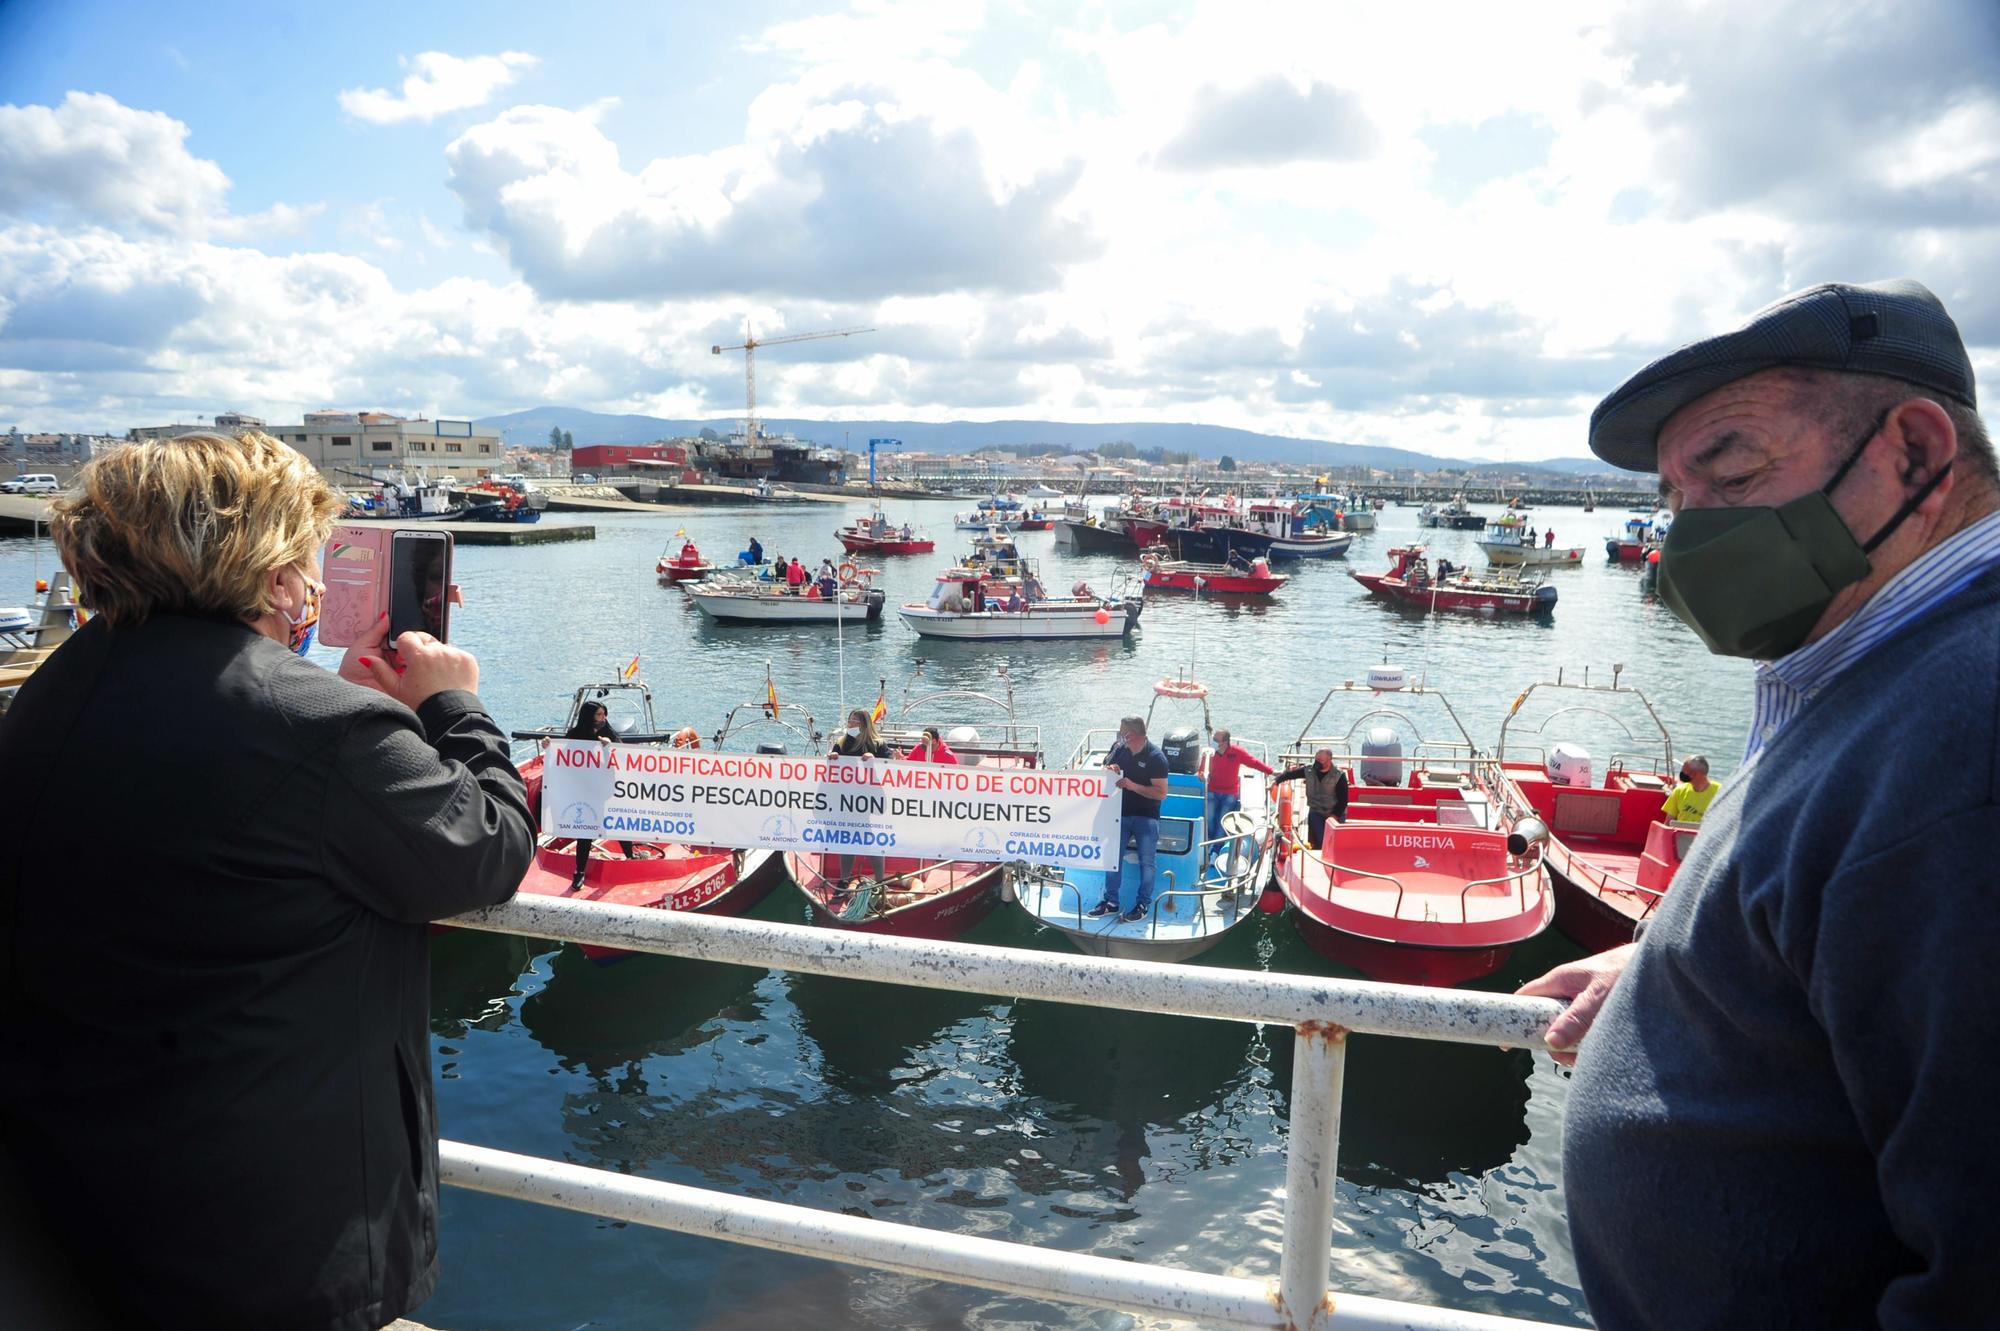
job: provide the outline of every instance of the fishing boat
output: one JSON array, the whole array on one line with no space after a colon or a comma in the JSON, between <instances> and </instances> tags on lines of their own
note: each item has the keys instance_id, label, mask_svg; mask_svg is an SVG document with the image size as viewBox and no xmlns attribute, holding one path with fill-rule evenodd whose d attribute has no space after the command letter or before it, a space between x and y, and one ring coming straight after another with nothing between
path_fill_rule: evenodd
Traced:
<instances>
[{"instance_id":1,"label":"fishing boat","mask_svg":"<svg viewBox=\"0 0 2000 1331\"><path fill-rule=\"evenodd\" d=\"M1203 954L1257 914L1259 893L1269 878L1276 845L1267 778L1247 766L1241 773L1241 809L1225 816L1223 837L1206 842L1206 775L1201 752L1212 729L1206 686L1183 673L1157 682L1146 716L1148 736L1155 735L1169 766L1168 792L1161 804L1153 900L1144 919L1125 920L1138 888L1136 849L1121 845L1121 914L1093 918L1088 914L1104 896L1106 874L1102 869L1032 867L1016 877L1015 889L1023 909L1089 955L1180 962ZM1116 730L1088 731L1065 767L1069 770L1099 769L1117 738ZM1198 707L1200 724L1167 725L1155 717L1164 704ZM1234 741L1265 762L1269 753L1260 742L1238 738Z\"/></svg>"},{"instance_id":2,"label":"fishing boat","mask_svg":"<svg viewBox=\"0 0 2000 1331\"><path fill-rule=\"evenodd\" d=\"M83 617L66 570L58 569L53 573L53 586L48 579L36 579L34 590L40 602L26 606L0 608L0 714L6 710L16 689L78 628Z\"/></svg>"},{"instance_id":3,"label":"fishing boat","mask_svg":"<svg viewBox=\"0 0 2000 1331\"><path fill-rule=\"evenodd\" d=\"M1075 583L1067 597L1050 597L1040 580L1036 563L1021 556L1015 542L1007 533L991 528L973 539L971 553L957 564L939 572L928 600L902 605L897 613L920 636L945 639L1044 640L1083 638L1120 638L1137 628L1143 596L1099 596L1084 582Z\"/></svg>"},{"instance_id":4,"label":"fishing boat","mask_svg":"<svg viewBox=\"0 0 2000 1331\"><path fill-rule=\"evenodd\" d=\"M1280 761L1281 769L1312 762L1318 750L1329 750L1350 781L1346 822L1327 820L1320 845L1310 844L1307 803L1286 783L1278 787L1278 879L1300 933L1316 951L1379 981L1448 986L1489 975L1504 964L1514 947L1543 933L1555 916L1555 902L1540 860L1544 828L1495 797L1469 735L1442 693L1409 682L1399 667L1373 667L1361 685L1349 680L1331 689Z\"/></svg>"},{"instance_id":5,"label":"fishing boat","mask_svg":"<svg viewBox=\"0 0 2000 1331\"><path fill-rule=\"evenodd\" d=\"M1430 613L1440 611L1529 614L1551 611L1557 600L1557 588L1538 579L1496 573L1472 574L1461 570L1443 571L1443 560L1437 575L1432 573L1422 545L1392 548L1390 571L1378 574L1355 572L1349 574L1373 595Z\"/></svg>"},{"instance_id":6,"label":"fishing boat","mask_svg":"<svg viewBox=\"0 0 2000 1331\"><path fill-rule=\"evenodd\" d=\"M1666 510L1635 509L1630 511L1622 533L1607 538L1605 545L1608 561L1624 564L1646 563L1648 555L1660 547L1672 522L1672 514Z\"/></svg>"},{"instance_id":7,"label":"fishing boat","mask_svg":"<svg viewBox=\"0 0 2000 1331\"><path fill-rule=\"evenodd\" d=\"M1631 942L1635 925L1655 912L1694 840L1699 825L1666 822L1660 815L1677 773L1671 736L1644 693L1619 681L1624 666L1614 666L1611 685L1557 681L1533 684L1519 696L1501 726L1496 753L1507 796L1517 816L1537 817L1550 830L1544 857L1555 886L1558 929L1593 953ZM1590 749L1577 740L1554 740L1554 733L1577 729L1580 722L1590 722L1611 746L1600 781Z\"/></svg>"},{"instance_id":8,"label":"fishing boat","mask_svg":"<svg viewBox=\"0 0 2000 1331\"><path fill-rule=\"evenodd\" d=\"M889 521L884 513L876 511L835 532L843 547L849 554L903 555L933 552L935 540L919 536L911 525L906 523L899 527Z\"/></svg>"},{"instance_id":9,"label":"fishing boat","mask_svg":"<svg viewBox=\"0 0 2000 1331\"><path fill-rule=\"evenodd\" d=\"M954 523L957 529L965 531L981 531L993 528L1012 532L1022 530L1024 522L1029 516L1020 499L1010 496L995 494L979 502L975 510L954 515ZM1044 526L1037 529L1048 529Z\"/></svg>"},{"instance_id":10,"label":"fishing boat","mask_svg":"<svg viewBox=\"0 0 2000 1331\"><path fill-rule=\"evenodd\" d=\"M1557 547L1543 544L1533 525L1517 514L1509 513L1494 521L1477 543L1492 565L1500 567L1576 567L1581 565L1585 552L1583 547Z\"/></svg>"},{"instance_id":11,"label":"fishing boat","mask_svg":"<svg viewBox=\"0 0 2000 1331\"><path fill-rule=\"evenodd\" d=\"M925 860L893 855L882 857L882 878L861 871L872 866L868 857L800 851L785 854L787 869L810 904L814 922L832 928L932 939L955 939L987 916L1002 899L1009 879L1005 862ZM1011 681L1001 672L1007 691L1004 699L973 690L941 690L910 699L909 690L922 680L919 666L896 718L886 720L879 733L900 759L918 746L924 724L936 724L960 766L1017 770L1043 767L1038 727L1021 724L1015 716Z\"/></svg>"},{"instance_id":12,"label":"fishing boat","mask_svg":"<svg viewBox=\"0 0 2000 1331\"><path fill-rule=\"evenodd\" d=\"M656 564L656 573L664 583L675 584L704 580L717 572L716 566L707 562L691 540L684 540L679 550L670 556L663 552Z\"/></svg>"},{"instance_id":13,"label":"fishing boat","mask_svg":"<svg viewBox=\"0 0 2000 1331\"><path fill-rule=\"evenodd\" d=\"M511 524L531 524L539 521L548 503L546 496L539 491L526 489L502 481L486 479L461 488L456 492L465 505L463 520Z\"/></svg>"},{"instance_id":14,"label":"fishing boat","mask_svg":"<svg viewBox=\"0 0 2000 1331\"><path fill-rule=\"evenodd\" d=\"M1296 497L1297 501L1309 511L1315 511L1330 518L1335 530L1351 533L1367 533L1377 529L1376 510L1380 504L1370 502L1358 494L1341 494L1322 492L1301 492Z\"/></svg>"},{"instance_id":15,"label":"fishing boat","mask_svg":"<svg viewBox=\"0 0 2000 1331\"><path fill-rule=\"evenodd\" d=\"M1472 512L1462 493L1443 505L1426 504L1419 513L1419 524L1424 527L1460 530L1482 530L1486 524L1486 517Z\"/></svg>"},{"instance_id":16,"label":"fishing boat","mask_svg":"<svg viewBox=\"0 0 2000 1331\"><path fill-rule=\"evenodd\" d=\"M782 584L751 579L686 586L687 595L705 615L719 622L775 624L828 624L879 621L886 598L882 589L872 586L869 579L877 570L861 570L851 563L840 565L840 583L833 597L822 596L813 584L797 593Z\"/></svg>"},{"instance_id":17,"label":"fishing boat","mask_svg":"<svg viewBox=\"0 0 2000 1331\"><path fill-rule=\"evenodd\" d=\"M1142 556L1144 592L1204 592L1210 595L1241 596L1269 596L1289 581L1288 575L1272 573L1268 560L1262 557L1240 564L1208 564L1168 559L1158 547Z\"/></svg>"},{"instance_id":18,"label":"fishing boat","mask_svg":"<svg viewBox=\"0 0 2000 1331\"><path fill-rule=\"evenodd\" d=\"M1336 514L1285 500L1267 500L1250 503L1240 514L1207 507L1195 509L1185 525L1171 527L1166 538L1182 559L1224 562L1234 555L1247 559L1261 557L1275 559L1344 557L1354 538L1336 526Z\"/></svg>"},{"instance_id":19,"label":"fishing boat","mask_svg":"<svg viewBox=\"0 0 2000 1331\"><path fill-rule=\"evenodd\" d=\"M346 509L341 516L343 521L392 521L403 522L456 520L465 515L467 506L458 499L456 490L442 482L432 482L395 473L379 483L372 494L349 497Z\"/></svg>"},{"instance_id":20,"label":"fishing boat","mask_svg":"<svg viewBox=\"0 0 2000 1331\"><path fill-rule=\"evenodd\" d=\"M1127 526L1128 518L1117 511L1100 513L1067 511L1053 520L1056 547L1076 553L1129 553L1134 545Z\"/></svg>"},{"instance_id":21,"label":"fishing boat","mask_svg":"<svg viewBox=\"0 0 2000 1331\"><path fill-rule=\"evenodd\" d=\"M538 835L536 852L517 892L580 901L737 916L757 905L778 883L781 865L776 852L616 838L596 839L588 850L581 887L575 885L579 841L569 836ZM516 754L516 765L526 785L531 812L541 821L546 742L565 736L586 703L602 704L620 743L679 748L700 747L702 737L689 725L667 734L657 725L650 688L640 680L622 680L577 688L566 721L560 726L513 731L513 740L534 746ZM626 954L619 949L584 943L584 955L601 960ZM727 722L715 740L717 748L728 731Z\"/></svg>"}]
</instances>

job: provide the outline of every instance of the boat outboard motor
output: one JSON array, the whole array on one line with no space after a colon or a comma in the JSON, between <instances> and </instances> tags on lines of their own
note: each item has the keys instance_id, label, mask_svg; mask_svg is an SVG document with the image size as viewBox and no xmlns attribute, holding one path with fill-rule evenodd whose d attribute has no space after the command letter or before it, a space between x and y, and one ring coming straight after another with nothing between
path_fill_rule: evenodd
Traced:
<instances>
[{"instance_id":1,"label":"boat outboard motor","mask_svg":"<svg viewBox=\"0 0 2000 1331\"><path fill-rule=\"evenodd\" d=\"M1589 787L1593 784L1592 759L1589 751L1579 744L1564 741L1550 747L1547 766L1551 782L1556 785L1578 787Z\"/></svg>"},{"instance_id":2,"label":"boat outboard motor","mask_svg":"<svg viewBox=\"0 0 2000 1331\"><path fill-rule=\"evenodd\" d=\"M1548 838L1548 828L1538 818L1526 817L1516 822L1508 834L1507 843L1508 854L1517 858L1526 855L1531 847L1538 848L1545 844Z\"/></svg>"},{"instance_id":3,"label":"boat outboard motor","mask_svg":"<svg viewBox=\"0 0 2000 1331\"><path fill-rule=\"evenodd\" d=\"M1200 748L1200 735L1198 729L1192 726L1176 726L1168 731L1159 743L1166 760L1169 772L1177 774L1194 774L1197 770Z\"/></svg>"},{"instance_id":4,"label":"boat outboard motor","mask_svg":"<svg viewBox=\"0 0 2000 1331\"><path fill-rule=\"evenodd\" d=\"M1363 741L1360 761L1357 765L1357 773L1362 784L1393 787L1402 785L1404 777L1403 748L1400 736L1392 727L1378 726L1369 730Z\"/></svg>"},{"instance_id":5,"label":"boat outboard motor","mask_svg":"<svg viewBox=\"0 0 2000 1331\"><path fill-rule=\"evenodd\" d=\"M755 752L759 755L769 755L780 756L787 755L788 751L787 746L781 741L759 741L756 746Z\"/></svg>"}]
</instances>

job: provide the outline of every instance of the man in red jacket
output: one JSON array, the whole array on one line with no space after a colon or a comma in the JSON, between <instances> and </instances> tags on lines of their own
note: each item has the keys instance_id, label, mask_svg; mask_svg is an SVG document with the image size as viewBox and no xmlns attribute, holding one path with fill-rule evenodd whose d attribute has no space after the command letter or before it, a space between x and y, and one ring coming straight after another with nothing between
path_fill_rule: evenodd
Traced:
<instances>
[{"instance_id":1,"label":"man in red jacket","mask_svg":"<svg viewBox=\"0 0 2000 1331\"><path fill-rule=\"evenodd\" d=\"M1224 727L1212 731L1212 751L1209 759L1206 786L1207 840L1214 841L1223 834L1222 819L1228 813L1241 807L1241 769L1246 766L1270 776L1273 769L1234 743L1230 732Z\"/></svg>"}]
</instances>

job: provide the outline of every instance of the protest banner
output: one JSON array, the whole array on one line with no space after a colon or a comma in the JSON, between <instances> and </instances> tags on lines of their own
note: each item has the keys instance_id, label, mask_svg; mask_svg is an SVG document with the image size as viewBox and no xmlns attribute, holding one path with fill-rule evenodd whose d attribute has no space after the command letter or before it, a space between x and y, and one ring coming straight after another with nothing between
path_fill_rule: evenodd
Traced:
<instances>
[{"instance_id":1,"label":"protest banner","mask_svg":"<svg viewBox=\"0 0 2000 1331\"><path fill-rule=\"evenodd\" d=\"M549 835L690 843L697 845L1103 868L1110 860L1120 824L1112 773L943 765L884 760L706 753L584 740L552 740L544 764L542 830Z\"/></svg>"}]
</instances>

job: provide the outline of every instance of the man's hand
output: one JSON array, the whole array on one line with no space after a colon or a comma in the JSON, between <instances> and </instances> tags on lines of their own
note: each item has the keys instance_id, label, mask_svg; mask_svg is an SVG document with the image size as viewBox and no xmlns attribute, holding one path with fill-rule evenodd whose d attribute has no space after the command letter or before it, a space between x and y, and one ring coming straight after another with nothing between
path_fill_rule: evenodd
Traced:
<instances>
[{"instance_id":1,"label":"man's hand","mask_svg":"<svg viewBox=\"0 0 2000 1331\"><path fill-rule=\"evenodd\" d=\"M1558 967L1518 988L1518 994L1568 1000L1569 1006L1553 1021L1543 1036L1557 1063L1574 1067L1577 1049L1619 979L1637 945L1629 944Z\"/></svg>"}]
</instances>

